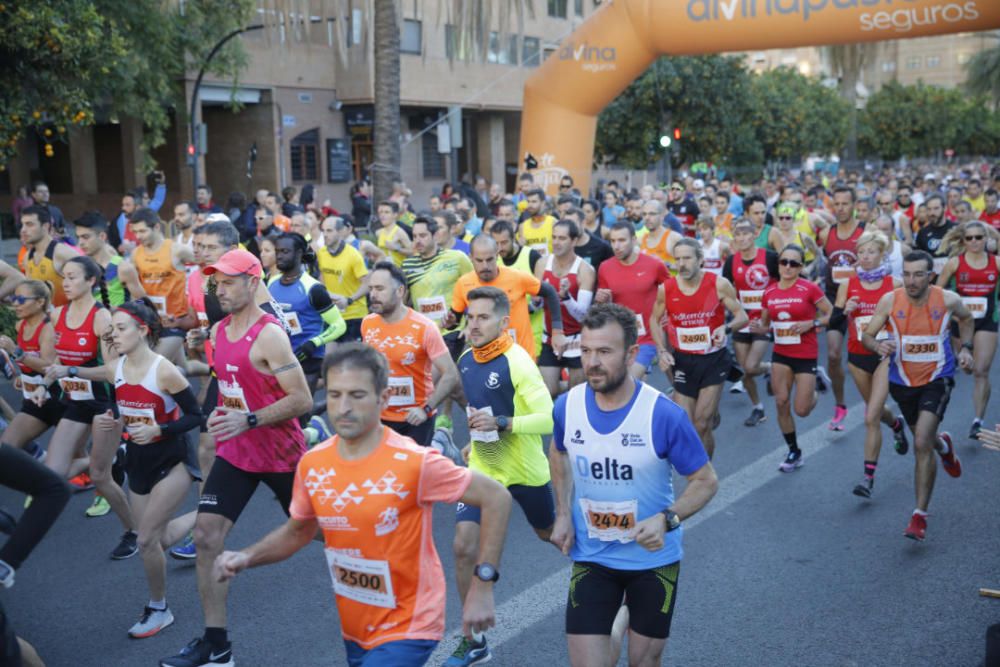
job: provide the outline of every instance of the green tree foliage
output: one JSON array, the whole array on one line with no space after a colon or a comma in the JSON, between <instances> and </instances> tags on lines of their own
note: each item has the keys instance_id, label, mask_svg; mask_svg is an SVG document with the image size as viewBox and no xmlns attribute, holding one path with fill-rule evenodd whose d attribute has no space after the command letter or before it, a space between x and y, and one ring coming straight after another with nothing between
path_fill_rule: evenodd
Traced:
<instances>
[{"instance_id":1,"label":"green tree foliage","mask_svg":"<svg viewBox=\"0 0 1000 667\"><path fill-rule=\"evenodd\" d=\"M749 110L754 133L768 159L777 160L797 159L812 153L829 154L841 151L848 135L849 106L836 92L821 84L818 79L804 76L795 69L783 67L767 71L753 78L753 101Z\"/></svg>"},{"instance_id":2,"label":"green tree foliage","mask_svg":"<svg viewBox=\"0 0 1000 667\"><path fill-rule=\"evenodd\" d=\"M973 95L987 97L992 103L994 110L1000 109L1000 31L991 35L997 41L991 48L980 51L973 56L966 65L967 78L965 87Z\"/></svg>"},{"instance_id":3,"label":"green tree foliage","mask_svg":"<svg viewBox=\"0 0 1000 667\"><path fill-rule=\"evenodd\" d=\"M206 0L176 4L153 0L0 0L0 168L11 159L21 138L34 131L47 146L46 153L51 154L51 143L66 140L70 126L84 126L106 118L129 115L142 121L146 129L143 147L147 150L163 142L171 108L183 107L184 92L180 84L185 68L198 69L217 40L234 29L246 26L253 16L254 0ZM210 72L233 79L247 60L236 39L213 59Z\"/></svg>"}]
</instances>

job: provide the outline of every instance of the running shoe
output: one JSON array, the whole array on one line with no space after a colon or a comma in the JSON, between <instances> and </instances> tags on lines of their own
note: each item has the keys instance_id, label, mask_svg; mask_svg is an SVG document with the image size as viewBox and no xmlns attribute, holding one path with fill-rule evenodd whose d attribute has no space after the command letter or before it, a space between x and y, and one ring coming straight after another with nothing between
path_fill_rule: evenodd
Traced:
<instances>
[{"instance_id":1,"label":"running shoe","mask_svg":"<svg viewBox=\"0 0 1000 667\"><path fill-rule=\"evenodd\" d=\"M332 437L333 434L323 418L319 416L314 416L308 421L308 426L316 429L318 436L318 442L324 442Z\"/></svg>"},{"instance_id":2,"label":"running shoe","mask_svg":"<svg viewBox=\"0 0 1000 667\"><path fill-rule=\"evenodd\" d=\"M14 585L15 571L11 566L4 561L0 559L0 587L9 588Z\"/></svg>"},{"instance_id":3,"label":"running shoe","mask_svg":"<svg viewBox=\"0 0 1000 667\"><path fill-rule=\"evenodd\" d=\"M24 448L24 450L39 462L43 462L47 455L47 451L40 446L37 442L31 440Z\"/></svg>"},{"instance_id":4,"label":"running shoe","mask_svg":"<svg viewBox=\"0 0 1000 667\"><path fill-rule=\"evenodd\" d=\"M982 428L982 424L977 420L973 422L973 423L970 429L968 437L971 440L978 440L978 435Z\"/></svg>"},{"instance_id":5,"label":"running shoe","mask_svg":"<svg viewBox=\"0 0 1000 667\"><path fill-rule=\"evenodd\" d=\"M894 450L900 455L904 455L908 453L909 445L905 430L905 425L902 416L897 416L897 421L900 425L900 429L898 431L893 429Z\"/></svg>"},{"instance_id":6,"label":"running shoe","mask_svg":"<svg viewBox=\"0 0 1000 667\"><path fill-rule=\"evenodd\" d=\"M17 525L17 519L11 514L4 509L0 507L0 533L8 535L12 534Z\"/></svg>"},{"instance_id":7,"label":"running shoe","mask_svg":"<svg viewBox=\"0 0 1000 667\"><path fill-rule=\"evenodd\" d=\"M803 457L802 452L799 448L793 451L790 451L784 460L779 466L779 471L785 473L789 473L794 471L803 465Z\"/></svg>"},{"instance_id":8,"label":"running shoe","mask_svg":"<svg viewBox=\"0 0 1000 667\"><path fill-rule=\"evenodd\" d=\"M870 498L873 492L874 478L865 476L862 481L854 487L853 492L854 495L864 498Z\"/></svg>"},{"instance_id":9,"label":"running shoe","mask_svg":"<svg viewBox=\"0 0 1000 667\"><path fill-rule=\"evenodd\" d=\"M126 531L122 536L119 543L111 553L110 558L114 560L123 560L131 557L138 553L137 538L137 534L132 531Z\"/></svg>"},{"instance_id":10,"label":"running shoe","mask_svg":"<svg viewBox=\"0 0 1000 667\"><path fill-rule=\"evenodd\" d=\"M167 608L159 610L146 606L139 620L129 629L128 633L130 637L138 639L154 636L174 622L174 617L171 611Z\"/></svg>"},{"instance_id":11,"label":"running shoe","mask_svg":"<svg viewBox=\"0 0 1000 667\"><path fill-rule=\"evenodd\" d=\"M107 515L111 510L110 505L106 499L101 495L97 494L92 504L85 512L85 516L89 518L94 518Z\"/></svg>"},{"instance_id":12,"label":"running shoe","mask_svg":"<svg viewBox=\"0 0 1000 667\"><path fill-rule=\"evenodd\" d=\"M918 541L925 540L927 524L926 515L915 513L911 517L910 521L904 533L905 537Z\"/></svg>"},{"instance_id":13,"label":"running shoe","mask_svg":"<svg viewBox=\"0 0 1000 667\"><path fill-rule=\"evenodd\" d=\"M74 492L80 492L89 490L94 488L94 485L88 473L84 472L72 478L68 482L72 487Z\"/></svg>"},{"instance_id":14,"label":"running shoe","mask_svg":"<svg viewBox=\"0 0 1000 667\"><path fill-rule=\"evenodd\" d=\"M458 465L464 466L464 462L460 450L455 444L450 430L446 428L440 427L435 430L432 440L432 446Z\"/></svg>"},{"instance_id":15,"label":"running shoe","mask_svg":"<svg viewBox=\"0 0 1000 667\"><path fill-rule=\"evenodd\" d=\"M200 637L191 641L179 654L163 659L159 663L160 667L235 667L231 644L221 651L213 648L210 642Z\"/></svg>"},{"instance_id":16,"label":"running shoe","mask_svg":"<svg viewBox=\"0 0 1000 667\"><path fill-rule=\"evenodd\" d=\"M474 642L463 636L457 648L444 664L444 667L467 667L473 665L483 664L490 661L492 657L484 635L481 643Z\"/></svg>"},{"instance_id":17,"label":"running shoe","mask_svg":"<svg viewBox=\"0 0 1000 667\"><path fill-rule=\"evenodd\" d=\"M832 381L824 367L820 365L821 366L817 366L816 375L816 388L821 393L825 393L832 384Z\"/></svg>"},{"instance_id":18,"label":"running shoe","mask_svg":"<svg viewBox=\"0 0 1000 667\"><path fill-rule=\"evenodd\" d=\"M729 392L733 394L744 393L746 391L743 384L742 380L733 383L729 390Z\"/></svg>"},{"instance_id":19,"label":"running shoe","mask_svg":"<svg viewBox=\"0 0 1000 667\"><path fill-rule=\"evenodd\" d=\"M955 452L954 446L950 434L946 432L941 432L938 437L941 442L948 448L948 453L943 454L938 450L943 467L948 474L955 478L961 477L962 469L960 461Z\"/></svg>"},{"instance_id":20,"label":"running shoe","mask_svg":"<svg viewBox=\"0 0 1000 667\"><path fill-rule=\"evenodd\" d=\"M170 550L171 557L178 560L191 560L195 559L197 554L193 536L193 531L190 531L180 545Z\"/></svg>"},{"instance_id":21,"label":"running shoe","mask_svg":"<svg viewBox=\"0 0 1000 667\"><path fill-rule=\"evenodd\" d=\"M839 406L835 406L835 414L828 426L829 430L834 431L844 431L844 421L848 413L847 408L837 405Z\"/></svg>"},{"instance_id":22,"label":"running shoe","mask_svg":"<svg viewBox=\"0 0 1000 667\"><path fill-rule=\"evenodd\" d=\"M748 427L753 427L760 423L764 422L767 418L766 414L762 408L753 408L749 417L744 421L744 425Z\"/></svg>"}]
</instances>

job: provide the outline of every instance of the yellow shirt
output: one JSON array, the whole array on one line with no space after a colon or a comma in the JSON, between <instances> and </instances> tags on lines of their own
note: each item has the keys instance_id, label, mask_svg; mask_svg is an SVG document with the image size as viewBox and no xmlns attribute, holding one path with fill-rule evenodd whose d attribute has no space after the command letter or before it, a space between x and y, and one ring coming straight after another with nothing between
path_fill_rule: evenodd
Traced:
<instances>
[{"instance_id":1,"label":"yellow shirt","mask_svg":"<svg viewBox=\"0 0 1000 667\"><path fill-rule=\"evenodd\" d=\"M521 226L521 233L524 241L523 245L535 250L543 254L548 254L552 252L552 229L556 219L548 214L540 218L540 225L538 217L529 218L524 221Z\"/></svg>"},{"instance_id":2,"label":"yellow shirt","mask_svg":"<svg viewBox=\"0 0 1000 667\"><path fill-rule=\"evenodd\" d=\"M361 284L362 279L368 272L363 259L359 251L349 244L345 244L341 252L336 255L332 255L327 247L322 247L317 254L317 259L323 283L330 293L346 297L350 297L357 292ZM342 313L345 320L360 319L368 314L366 298L362 297L347 307Z\"/></svg>"},{"instance_id":3,"label":"yellow shirt","mask_svg":"<svg viewBox=\"0 0 1000 667\"><path fill-rule=\"evenodd\" d=\"M965 197L964 201L968 202L977 216L981 214L985 209L985 197L981 194L980 196L974 199L969 197Z\"/></svg>"},{"instance_id":4,"label":"yellow shirt","mask_svg":"<svg viewBox=\"0 0 1000 667\"><path fill-rule=\"evenodd\" d=\"M799 233L800 237L810 237L815 243L816 239L815 233L810 223L807 211L802 207L796 215L796 219L794 229ZM805 252L805 259L806 263L812 262L816 255L807 248L804 248Z\"/></svg>"},{"instance_id":5,"label":"yellow shirt","mask_svg":"<svg viewBox=\"0 0 1000 667\"><path fill-rule=\"evenodd\" d=\"M393 241L396 232L403 229L394 223L389 229L384 228L377 230L377 247L385 253L390 260L398 266L401 266L402 262L407 256L397 251L388 249L387 244Z\"/></svg>"}]
</instances>

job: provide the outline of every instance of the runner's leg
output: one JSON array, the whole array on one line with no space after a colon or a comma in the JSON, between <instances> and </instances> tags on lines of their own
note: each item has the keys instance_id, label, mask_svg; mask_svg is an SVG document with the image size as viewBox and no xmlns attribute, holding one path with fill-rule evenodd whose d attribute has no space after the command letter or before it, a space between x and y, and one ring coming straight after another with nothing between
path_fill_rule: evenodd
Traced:
<instances>
[{"instance_id":1,"label":"runner's leg","mask_svg":"<svg viewBox=\"0 0 1000 667\"><path fill-rule=\"evenodd\" d=\"M843 359L844 336L840 331L827 329L827 345L828 371L832 384L836 406L845 406L844 394L845 376Z\"/></svg>"},{"instance_id":2,"label":"runner's leg","mask_svg":"<svg viewBox=\"0 0 1000 667\"><path fill-rule=\"evenodd\" d=\"M710 459L713 459L715 444L712 425L719 406L723 385L721 384L702 387L699 392L694 410L693 422Z\"/></svg>"},{"instance_id":3,"label":"runner's leg","mask_svg":"<svg viewBox=\"0 0 1000 667\"><path fill-rule=\"evenodd\" d=\"M183 502L191 484L191 478L183 463L177 463L168 474L153 487L149 494L143 496L138 494L130 493L136 506L136 516L139 526L137 541L150 591L150 600L165 600L166 560L162 545L165 531L170 519Z\"/></svg>"},{"instance_id":4,"label":"runner's leg","mask_svg":"<svg viewBox=\"0 0 1000 667\"><path fill-rule=\"evenodd\" d=\"M7 445L21 450L30 442L43 434L49 427L45 422L23 412L17 412L0 437L0 444Z\"/></svg>"},{"instance_id":5,"label":"runner's leg","mask_svg":"<svg viewBox=\"0 0 1000 667\"><path fill-rule=\"evenodd\" d=\"M137 523L133 516L124 491L112 478L111 471L113 462L121 442L122 424L121 419L117 419L115 429L111 431L105 431L95 428L91 431L92 443L90 455L90 468L89 473L98 492L103 496L120 520L125 531L135 531Z\"/></svg>"},{"instance_id":6,"label":"runner's leg","mask_svg":"<svg viewBox=\"0 0 1000 667\"><path fill-rule=\"evenodd\" d=\"M940 421L936 414L922 409L919 413L916 425L911 425L914 436L915 470L915 484L916 508L925 512L928 508L936 478L937 464L935 456L935 448L937 444L937 431Z\"/></svg>"},{"instance_id":7,"label":"runner's leg","mask_svg":"<svg viewBox=\"0 0 1000 667\"><path fill-rule=\"evenodd\" d=\"M973 399L976 418L981 420L984 416L991 392L989 377L989 372L997 349L998 333L991 331L979 331L974 333L973 366L974 384Z\"/></svg>"}]
</instances>

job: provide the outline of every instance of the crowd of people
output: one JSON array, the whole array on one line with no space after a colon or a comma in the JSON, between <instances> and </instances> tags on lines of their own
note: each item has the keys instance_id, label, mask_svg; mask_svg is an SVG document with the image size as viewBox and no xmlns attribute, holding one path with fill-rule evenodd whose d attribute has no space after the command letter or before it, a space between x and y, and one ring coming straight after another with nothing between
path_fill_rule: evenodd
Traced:
<instances>
[{"instance_id":1,"label":"crowd of people","mask_svg":"<svg viewBox=\"0 0 1000 667\"><path fill-rule=\"evenodd\" d=\"M845 430L848 373L865 401L863 474L851 493L867 500L873 493L885 425L900 456L915 451L915 505L902 534L923 541L938 461L952 478L962 473L953 436L940 429L959 370L968 373L975 415L967 436L998 449L1000 436L984 426L998 327L1000 170L974 165L830 173L803 171L740 185L720 174L678 178L661 188L602 183L591 200L566 175L551 197L525 172L511 194L483 179L444 188L418 203L402 183L374 205L367 183L353 187L349 214L315 201L311 187L233 196L220 208L206 185L163 215L167 192L160 176L154 193L130 191L114 217L90 210L71 221L49 202L46 184L36 184L15 210L22 246L16 265L0 265L0 293L18 317L15 336L0 336L0 362L23 398L0 436L0 483L28 494L27 508L0 551L0 585L7 586L68 501L68 486L96 492L87 516L115 515L123 530L110 558L140 557L150 591L129 637L151 638L175 622L166 598L166 556L195 561L205 631L160 666L235 665L226 616L229 581L243 570L284 560L321 534L350 666L423 665L444 636L445 575L431 536L431 505L457 502L453 573L462 603L463 635L445 665L458 667L490 661L486 632L495 622L493 594L513 500L538 536L574 562L565 618L569 660L575 667L616 665L626 634L629 665L658 665L669 634L682 555L680 526L709 502L719 486L712 464L723 390L747 395L749 412L741 427L760 430L768 414L758 381L764 381L787 450L777 469L790 474L804 465L795 427L832 391L830 431ZM289 520L248 548L227 552L226 538L261 482L275 494ZM38 661L31 646L8 639L6 651ZM669 380L666 392L645 381L655 365ZM194 485L199 488L197 510L179 512ZM671 484L672 469L688 480L679 494Z\"/></svg>"}]
</instances>

